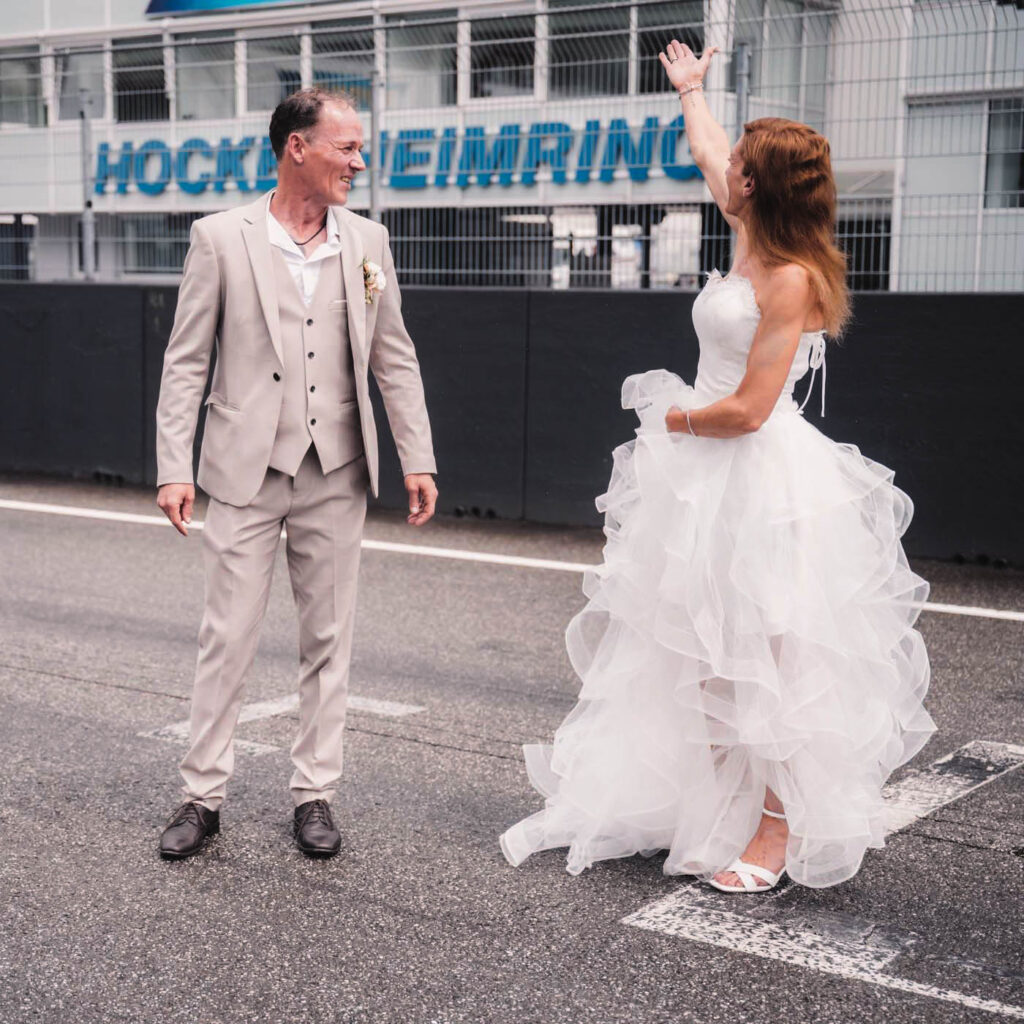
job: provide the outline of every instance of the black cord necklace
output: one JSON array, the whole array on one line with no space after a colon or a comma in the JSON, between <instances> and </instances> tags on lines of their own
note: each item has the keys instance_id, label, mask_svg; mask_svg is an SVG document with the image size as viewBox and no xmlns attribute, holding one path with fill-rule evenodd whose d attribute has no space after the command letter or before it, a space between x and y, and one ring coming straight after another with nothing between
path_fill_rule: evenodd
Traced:
<instances>
[{"instance_id":1,"label":"black cord necklace","mask_svg":"<svg viewBox=\"0 0 1024 1024\"><path fill-rule=\"evenodd\" d=\"M326 211L322 222L313 235L304 241L300 241L296 240L289 235L291 239L297 246L301 247L312 241L325 228L327 220L327 214Z\"/></svg>"}]
</instances>

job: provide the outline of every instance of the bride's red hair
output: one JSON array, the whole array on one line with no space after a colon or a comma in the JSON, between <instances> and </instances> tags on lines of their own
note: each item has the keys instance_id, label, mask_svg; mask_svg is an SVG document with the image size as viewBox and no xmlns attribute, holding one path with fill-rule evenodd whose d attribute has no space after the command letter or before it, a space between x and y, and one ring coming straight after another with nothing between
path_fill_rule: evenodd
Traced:
<instances>
[{"instance_id":1,"label":"bride's red hair","mask_svg":"<svg viewBox=\"0 0 1024 1024\"><path fill-rule=\"evenodd\" d=\"M746 173L754 178L750 217L745 220L753 252L770 267L792 262L802 265L810 275L814 292L824 315L826 332L838 337L850 315L850 301L846 281L846 258L835 242L836 188L832 172L828 140L809 126L783 118L767 117L746 123L738 151Z\"/></svg>"}]
</instances>

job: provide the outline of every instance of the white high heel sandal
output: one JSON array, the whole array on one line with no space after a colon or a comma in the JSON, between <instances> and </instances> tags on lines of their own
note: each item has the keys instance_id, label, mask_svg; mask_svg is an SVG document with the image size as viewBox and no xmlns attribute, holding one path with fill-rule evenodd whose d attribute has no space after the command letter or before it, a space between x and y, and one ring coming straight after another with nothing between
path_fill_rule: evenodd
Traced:
<instances>
[{"instance_id":1,"label":"white high heel sandal","mask_svg":"<svg viewBox=\"0 0 1024 1024\"><path fill-rule=\"evenodd\" d=\"M785 866L776 874L764 867L747 863L738 858L721 871L733 872L740 879L740 885L725 885L712 878L708 880L710 885L722 892L751 894L769 891L775 887L786 872ZM785 820L785 814L762 808L763 814L773 818ZM755 881L755 877L767 880L764 884Z\"/></svg>"}]
</instances>

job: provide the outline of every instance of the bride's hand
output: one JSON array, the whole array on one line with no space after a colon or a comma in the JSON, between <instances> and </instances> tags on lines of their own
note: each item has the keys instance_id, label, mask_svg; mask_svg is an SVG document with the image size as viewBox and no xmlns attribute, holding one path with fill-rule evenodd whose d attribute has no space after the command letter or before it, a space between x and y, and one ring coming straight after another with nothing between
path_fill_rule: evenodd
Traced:
<instances>
[{"instance_id":1,"label":"bride's hand","mask_svg":"<svg viewBox=\"0 0 1024 1024\"><path fill-rule=\"evenodd\" d=\"M685 428L685 413L676 406L670 407L665 416L665 424L668 432L682 432Z\"/></svg>"},{"instance_id":2,"label":"bride's hand","mask_svg":"<svg viewBox=\"0 0 1024 1024\"><path fill-rule=\"evenodd\" d=\"M699 59L687 45L673 38L664 51L659 53L659 59L673 87L678 90L687 85L702 82L710 64L712 56L719 51L718 47L707 47Z\"/></svg>"}]
</instances>

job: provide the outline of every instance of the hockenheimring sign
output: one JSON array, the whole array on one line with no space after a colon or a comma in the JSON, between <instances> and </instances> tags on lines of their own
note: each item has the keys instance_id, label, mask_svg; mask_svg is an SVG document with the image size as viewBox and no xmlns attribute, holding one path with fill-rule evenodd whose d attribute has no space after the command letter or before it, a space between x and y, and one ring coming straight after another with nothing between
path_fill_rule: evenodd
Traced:
<instances>
[{"instance_id":1,"label":"hockenheimring sign","mask_svg":"<svg viewBox=\"0 0 1024 1024\"><path fill-rule=\"evenodd\" d=\"M382 130L382 165L391 189L420 190L430 188L506 185L534 185L542 174L557 184L613 181L619 168L624 167L633 181L645 182L656 161L667 178L685 180L701 177L686 146L683 118L679 115L662 126L658 117L649 115L638 129L631 129L625 119L588 120L580 131L563 122L508 123L489 134L484 127L467 127L460 138L455 127L401 129L393 136ZM245 192L269 190L276 182L276 163L268 137L245 136L239 139L224 137L215 142L202 138L189 138L174 148L161 139L122 143L117 150L104 141L97 148L95 192L125 194L131 184L143 195L160 195L173 181L183 193L223 192L229 188Z\"/></svg>"}]
</instances>

